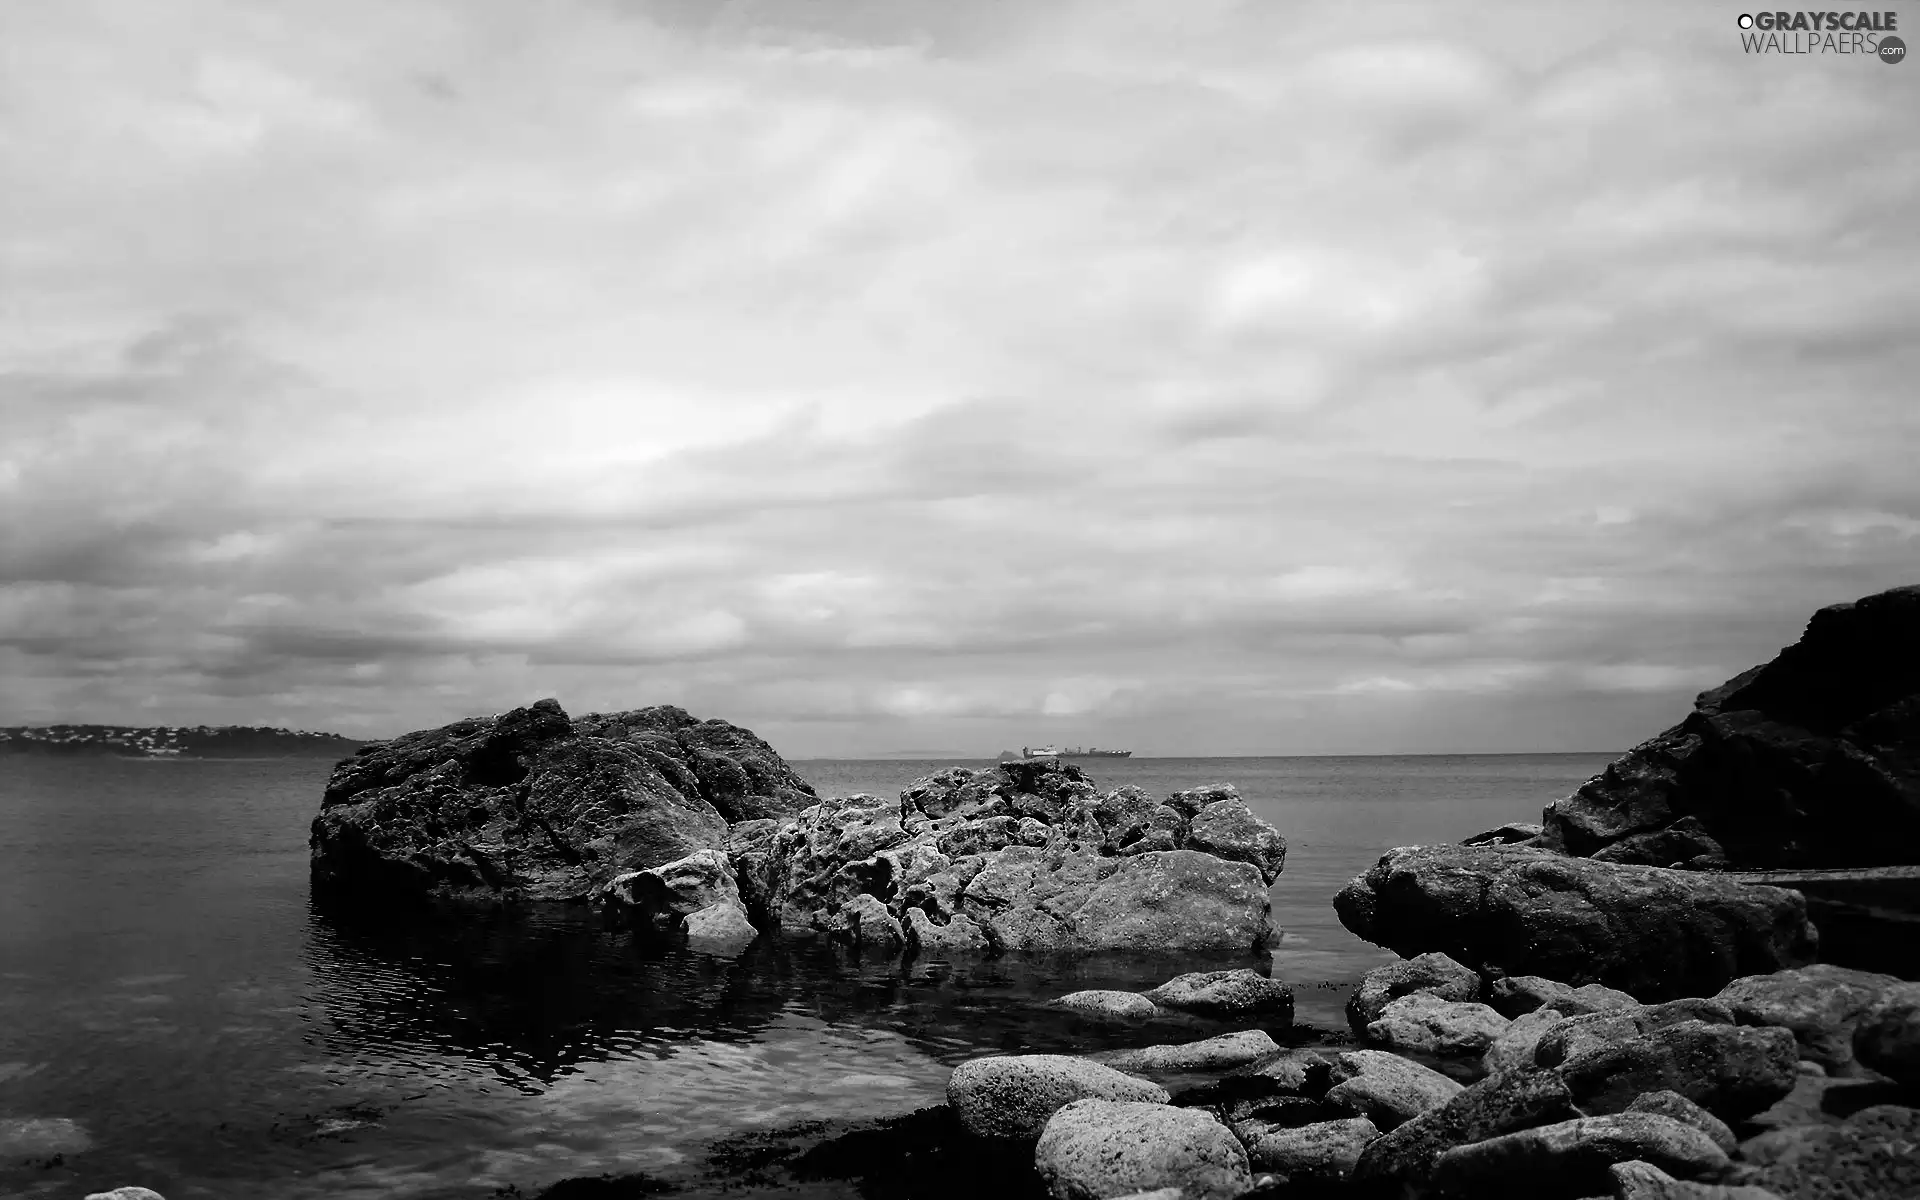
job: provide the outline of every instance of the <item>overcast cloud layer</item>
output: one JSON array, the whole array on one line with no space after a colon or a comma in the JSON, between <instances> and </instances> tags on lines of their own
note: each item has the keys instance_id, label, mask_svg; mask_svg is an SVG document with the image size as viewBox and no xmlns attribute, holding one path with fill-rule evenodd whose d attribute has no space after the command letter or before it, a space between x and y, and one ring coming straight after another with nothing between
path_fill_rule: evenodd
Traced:
<instances>
[{"instance_id":1,"label":"overcast cloud layer","mask_svg":"<svg viewBox=\"0 0 1920 1200\"><path fill-rule=\"evenodd\" d=\"M574 712L670 701L753 726L789 755L992 752L1049 739L1131 745L1144 754L1619 749L1679 717L1691 695L1792 642L1812 608L1920 578L1919 64L1742 55L1731 5L1128 3L489 3L419 0L252 3L10 5L0 33L0 722L263 723L381 735L555 695Z\"/></svg>"}]
</instances>

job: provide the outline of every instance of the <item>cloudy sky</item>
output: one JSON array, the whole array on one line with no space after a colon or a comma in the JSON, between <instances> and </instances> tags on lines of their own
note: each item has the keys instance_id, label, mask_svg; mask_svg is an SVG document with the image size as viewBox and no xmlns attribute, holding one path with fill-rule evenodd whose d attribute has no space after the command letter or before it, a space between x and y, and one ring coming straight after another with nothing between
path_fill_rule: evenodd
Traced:
<instances>
[{"instance_id":1,"label":"cloudy sky","mask_svg":"<svg viewBox=\"0 0 1920 1200\"><path fill-rule=\"evenodd\" d=\"M62 1L0 13L0 723L261 723L381 735L555 695L573 712L667 702L753 726L788 754L979 753L1053 739L1134 746L1141 754L1620 749L1679 717L1692 694L1792 642L1812 608L1920 578L1920 64L1743 55L1731 5L1347 4L898 0L212 3Z\"/></svg>"}]
</instances>

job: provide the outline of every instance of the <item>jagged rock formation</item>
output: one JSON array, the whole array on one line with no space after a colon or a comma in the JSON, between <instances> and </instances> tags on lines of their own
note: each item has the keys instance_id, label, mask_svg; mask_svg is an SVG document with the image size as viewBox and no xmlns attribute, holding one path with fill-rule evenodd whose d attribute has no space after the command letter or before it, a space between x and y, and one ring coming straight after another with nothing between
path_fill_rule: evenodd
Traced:
<instances>
[{"instance_id":1,"label":"jagged rock formation","mask_svg":"<svg viewBox=\"0 0 1920 1200\"><path fill-rule=\"evenodd\" d=\"M825 933L888 951L904 945L921 953L992 952L1187 951L1245 954L1267 947L1273 936L1267 887L1284 867L1285 841L1225 785L1179 792L1159 803L1136 788L1099 793L1077 766L1024 760L981 770L956 768L917 782L895 802L863 795L827 800L806 809L793 822L751 821L737 825L726 842L743 896L757 923L799 932Z\"/></svg>"},{"instance_id":2,"label":"jagged rock formation","mask_svg":"<svg viewBox=\"0 0 1920 1200\"><path fill-rule=\"evenodd\" d=\"M585 899L620 874L680 860L699 850L719 850L732 823L786 816L816 799L811 788L761 738L721 720L702 721L671 705L572 719L550 698L499 716L472 718L367 746L335 767L311 830L314 887L331 895L393 894L497 901Z\"/></svg>"},{"instance_id":3,"label":"jagged rock formation","mask_svg":"<svg viewBox=\"0 0 1920 1200\"><path fill-rule=\"evenodd\" d=\"M1637 747L1545 813L1543 843L1571 854L1632 863L1756 868L1859 867L1920 863L1920 585L1898 588L1815 612L1800 640L1770 661L1702 694L1685 720Z\"/></svg>"}]
</instances>

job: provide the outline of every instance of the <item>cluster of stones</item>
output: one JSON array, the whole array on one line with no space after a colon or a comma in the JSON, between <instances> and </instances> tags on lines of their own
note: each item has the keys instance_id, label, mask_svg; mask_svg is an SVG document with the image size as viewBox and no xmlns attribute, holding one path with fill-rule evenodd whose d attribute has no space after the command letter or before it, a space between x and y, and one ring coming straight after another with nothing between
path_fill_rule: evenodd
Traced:
<instances>
[{"instance_id":1,"label":"cluster of stones","mask_svg":"<svg viewBox=\"0 0 1920 1200\"><path fill-rule=\"evenodd\" d=\"M1036 1169L1055 1200L1197 1200L1275 1194L1654 1200L1798 1200L1802 1197L1899 1197L1920 1194L1920 1055L1920 984L1826 965L1733 979L1717 995L1644 1003L1619 989L1526 976L1487 978L1441 954L1427 954L1371 972L1347 1006L1361 1049L1285 1049L1270 1036L1290 1024L1291 996L1285 985L1245 970L1184 976L1148 993L1077 993L1056 1002L1067 1009L1140 1017L1183 1008L1256 1026L1201 1041L1092 1055L1009 1055L970 1060L953 1071L947 1097L962 1127L977 1137L1032 1144ZM1895 1103L1856 1103L1844 1119L1821 1108L1840 1089Z\"/></svg>"},{"instance_id":2,"label":"cluster of stones","mask_svg":"<svg viewBox=\"0 0 1920 1200\"><path fill-rule=\"evenodd\" d=\"M1011 761L989 769L956 768L916 782L894 802L866 794L823 800L789 820L755 819L732 826L723 848L614 878L600 895L616 909L706 938L723 929L736 939L759 929L829 936L869 951L937 956L990 953L1185 952L1246 955L1266 948L1274 938L1267 889L1284 867L1285 841L1226 785L1182 791L1158 801L1136 787L1099 792L1074 765Z\"/></svg>"}]
</instances>

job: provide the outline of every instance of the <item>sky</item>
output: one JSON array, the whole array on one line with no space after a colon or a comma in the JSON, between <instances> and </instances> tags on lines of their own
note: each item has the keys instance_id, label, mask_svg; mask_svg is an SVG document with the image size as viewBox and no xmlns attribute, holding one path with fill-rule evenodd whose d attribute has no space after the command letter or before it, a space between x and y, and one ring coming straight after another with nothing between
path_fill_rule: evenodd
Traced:
<instances>
[{"instance_id":1,"label":"sky","mask_svg":"<svg viewBox=\"0 0 1920 1200\"><path fill-rule=\"evenodd\" d=\"M554 696L575 713L669 703L752 727L788 756L981 755L1048 741L1132 747L1139 755L1620 751L1683 716L1693 695L1793 642L1813 609L1920 579L1919 63L1743 53L1733 5L788 0L783 3L440 0L66 3L0 10L0 723L269 724L379 737Z\"/></svg>"}]
</instances>

